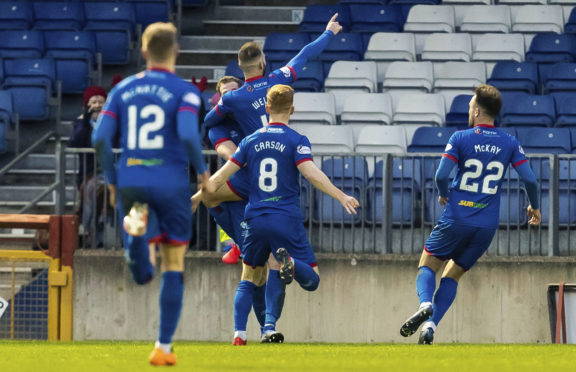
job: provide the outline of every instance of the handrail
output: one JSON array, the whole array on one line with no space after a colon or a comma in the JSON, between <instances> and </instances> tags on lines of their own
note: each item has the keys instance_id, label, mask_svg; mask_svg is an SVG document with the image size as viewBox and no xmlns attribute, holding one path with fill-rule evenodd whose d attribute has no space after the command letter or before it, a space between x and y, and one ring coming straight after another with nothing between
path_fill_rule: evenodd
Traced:
<instances>
[{"instance_id":1,"label":"handrail","mask_svg":"<svg viewBox=\"0 0 576 372\"><path fill-rule=\"evenodd\" d=\"M0 170L0 178L14 166L35 150L39 146L44 144L48 139L56 134L56 130L51 130L39 139L32 145L17 156L5 166Z\"/></svg>"}]
</instances>

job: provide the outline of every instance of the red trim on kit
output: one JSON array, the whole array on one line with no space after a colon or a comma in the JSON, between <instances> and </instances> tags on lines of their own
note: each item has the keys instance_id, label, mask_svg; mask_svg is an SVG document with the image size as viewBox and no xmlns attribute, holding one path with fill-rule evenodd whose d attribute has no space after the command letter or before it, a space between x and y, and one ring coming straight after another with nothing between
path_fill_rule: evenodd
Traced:
<instances>
[{"instance_id":1,"label":"red trim on kit","mask_svg":"<svg viewBox=\"0 0 576 372\"><path fill-rule=\"evenodd\" d=\"M259 75L261 76L258 76L248 79L245 80L245 83L257 80L263 77L263 75Z\"/></svg>"},{"instance_id":2,"label":"red trim on kit","mask_svg":"<svg viewBox=\"0 0 576 372\"><path fill-rule=\"evenodd\" d=\"M117 120L117 116L116 113L113 112L108 110L105 110L101 111L102 116L103 115L107 115Z\"/></svg>"},{"instance_id":3,"label":"red trim on kit","mask_svg":"<svg viewBox=\"0 0 576 372\"><path fill-rule=\"evenodd\" d=\"M224 116L225 115L221 113L218 107L218 105L216 105L215 108L216 113L220 116Z\"/></svg>"},{"instance_id":4,"label":"red trim on kit","mask_svg":"<svg viewBox=\"0 0 576 372\"><path fill-rule=\"evenodd\" d=\"M304 158L306 159L301 159L296 162L296 166L297 166L304 162L308 161L312 161L312 159L310 158Z\"/></svg>"},{"instance_id":5,"label":"red trim on kit","mask_svg":"<svg viewBox=\"0 0 576 372\"><path fill-rule=\"evenodd\" d=\"M151 71L158 71L162 72L173 73L173 72L167 69L163 68L150 68L146 70Z\"/></svg>"},{"instance_id":6,"label":"red trim on kit","mask_svg":"<svg viewBox=\"0 0 576 372\"><path fill-rule=\"evenodd\" d=\"M478 127L491 128L495 128L495 126L494 125L486 124L477 124L475 125L474 126L474 127Z\"/></svg>"},{"instance_id":7,"label":"red trim on kit","mask_svg":"<svg viewBox=\"0 0 576 372\"><path fill-rule=\"evenodd\" d=\"M297 76L295 70L290 66L285 66L292 72L294 79L292 80L296 81L297 80Z\"/></svg>"},{"instance_id":8,"label":"red trim on kit","mask_svg":"<svg viewBox=\"0 0 576 372\"><path fill-rule=\"evenodd\" d=\"M284 123L274 122L267 124L270 126L288 126Z\"/></svg>"},{"instance_id":9,"label":"red trim on kit","mask_svg":"<svg viewBox=\"0 0 576 372\"><path fill-rule=\"evenodd\" d=\"M237 165L242 168L243 167L243 163L242 165L238 160L233 157L230 157L230 159L228 159Z\"/></svg>"},{"instance_id":10,"label":"red trim on kit","mask_svg":"<svg viewBox=\"0 0 576 372\"><path fill-rule=\"evenodd\" d=\"M312 267L317 267L317 265L318 267L317 262L316 262L309 264L311 268Z\"/></svg>"},{"instance_id":11,"label":"red trim on kit","mask_svg":"<svg viewBox=\"0 0 576 372\"><path fill-rule=\"evenodd\" d=\"M149 239L148 240L149 243L165 243L173 245L188 245L189 241L183 241L172 239L167 238L167 233L162 233L162 234Z\"/></svg>"},{"instance_id":12,"label":"red trim on kit","mask_svg":"<svg viewBox=\"0 0 576 372\"><path fill-rule=\"evenodd\" d=\"M244 199L244 197L234 188L229 180L225 182L226 183L232 192L236 195L242 199Z\"/></svg>"},{"instance_id":13,"label":"red trim on kit","mask_svg":"<svg viewBox=\"0 0 576 372\"><path fill-rule=\"evenodd\" d=\"M458 163L458 160L453 156L449 154L445 153L444 152L443 157L444 157L448 158L456 163Z\"/></svg>"},{"instance_id":14,"label":"red trim on kit","mask_svg":"<svg viewBox=\"0 0 576 372\"><path fill-rule=\"evenodd\" d=\"M218 140L217 140L214 146L214 147L216 150L218 146L224 142L228 141L232 141L230 139L225 137L226 138L222 138Z\"/></svg>"},{"instance_id":15,"label":"red trim on kit","mask_svg":"<svg viewBox=\"0 0 576 372\"><path fill-rule=\"evenodd\" d=\"M180 107L178 110L178 112L188 111L189 112L194 112L192 113L196 114L198 113L197 109L187 106L183 106L185 107Z\"/></svg>"},{"instance_id":16,"label":"red trim on kit","mask_svg":"<svg viewBox=\"0 0 576 372\"><path fill-rule=\"evenodd\" d=\"M522 159L524 160L519 161L514 164L513 165L514 169L515 168L520 165L525 163L529 160L526 159Z\"/></svg>"}]
</instances>

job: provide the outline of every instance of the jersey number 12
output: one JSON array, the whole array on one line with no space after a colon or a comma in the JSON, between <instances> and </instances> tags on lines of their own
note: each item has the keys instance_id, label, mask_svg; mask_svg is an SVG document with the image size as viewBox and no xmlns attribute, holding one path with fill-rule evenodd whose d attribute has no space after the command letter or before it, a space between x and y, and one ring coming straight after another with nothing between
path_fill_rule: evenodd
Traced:
<instances>
[{"instance_id":1,"label":"jersey number 12","mask_svg":"<svg viewBox=\"0 0 576 372\"><path fill-rule=\"evenodd\" d=\"M157 105L148 105L143 107L138 114L137 105L130 105L128 108L128 132L127 145L128 149L133 150L137 148L145 150L151 150L162 149L164 146L164 137L160 134L153 135L151 138L150 133L161 130L165 124L165 114L163 109ZM138 127L138 119L149 120Z\"/></svg>"}]
</instances>

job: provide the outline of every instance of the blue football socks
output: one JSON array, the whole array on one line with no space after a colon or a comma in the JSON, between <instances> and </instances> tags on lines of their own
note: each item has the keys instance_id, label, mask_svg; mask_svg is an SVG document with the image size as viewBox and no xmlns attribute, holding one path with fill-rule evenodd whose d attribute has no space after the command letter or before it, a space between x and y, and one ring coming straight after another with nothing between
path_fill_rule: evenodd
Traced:
<instances>
[{"instance_id":1,"label":"blue football socks","mask_svg":"<svg viewBox=\"0 0 576 372\"><path fill-rule=\"evenodd\" d=\"M127 254L128 262L134 281L138 284L142 285L151 281L154 275L155 267L151 264L150 259L149 245L146 237L137 237L131 236L124 232L123 233L125 247L127 247Z\"/></svg>"},{"instance_id":2,"label":"blue football socks","mask_svg":"<svg viewBox=\"0 0 576 372\"><path fill-rule=\"evenodd\" d=\"M434 311L431 320L437 325L443 317L446 312L453 302L456 296L457 292L458 282L452 278L445 277L441 279L439 287L434 297L434 303L433 301Z\"/></svg>"},{"instance_id":3,"label":"blue football socks","mask_svg":"<svg viewBox=\"0 0 576 372\"><path fill-rule=\"evenodd\" d=\"M318 274L314 270L311 266L301 261L292 258L293 264L294 262L295 272L294 270L295 279L299 284L302 288L308 291L313 291L317 289L319 285L320 278Z\"/></svg>"},{"instance_id":4,"label":"blue football socks","mask_svg":"<svg viewBox=\"0 0 576 372\"><path fill-rule=\"evenodd\" d=\"M253 302L253 306L256 317L262 329L263 329L265 323L266 315L266 284L262 285L264 286L256 287L254 291Z\"/></svg>"},{"instance_id":5,"label":"blue football socks","mask_svg":"<svg viewBox=\"0 0 576 372\"><path fill-rule=\"evenodd\" d=\"M175 271L167 271L163 273L159 299L160 309L159 336L158 341L163 344L170 344L178 323L181 312L184 292L183 273Z\"/></svg>"},{"instance_id":6,"label":"blue football socks","mask_svg":"<svg viewBox=\"0 0 576 372\"><path fill-rule=\"evenodd\" d=\"M246 331L246 328L249 314L252 307L253 300L255 289L256 287L254 283L248 281L242 280L239 284L237 288L234 300L234 315L235 331Z\"/></svg>"},{"instance_id":7,"label":"blue football socks","mask_svg":"<svg viewBox=\"0 0 576 372\"><path fill-rule=\"evenodd\" d=\"M433 298L434 292L436 288L436 274L429 266L423 266L419 268L416 281L416 286L419 299L420 303L429 302L431 303Z\"/></svg>"},{"instance_id":8,"label":"blue football socks","mask_svg":"<svg viewBox=\"0 0 576 372\"><path fill-rule=\"evenodd\" d=\"M266 313L264 331L275 330L275 326L277 321L280 317L284 303L285 292L279 276L279 270L269 270L268 280L266 287L266 294L265 298L266 306Z\"/></svg>"}]
</instances>

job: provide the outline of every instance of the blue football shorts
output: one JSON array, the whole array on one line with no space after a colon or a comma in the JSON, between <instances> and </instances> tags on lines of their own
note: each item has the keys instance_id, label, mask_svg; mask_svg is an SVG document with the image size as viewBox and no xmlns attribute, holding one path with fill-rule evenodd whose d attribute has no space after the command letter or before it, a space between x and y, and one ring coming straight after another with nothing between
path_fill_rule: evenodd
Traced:
<instances>
[{"instance_id":1,"label":"blue football shorts","mask_svg":"<svg viewBox=\"0 0 576 372\"><path fill-rule=\"evenodd\" d=\"M470 269L489 247L495 234L496 229L469 226L444 222L440 221L434 228L430 236L426 241L424 248L427 253L439 259L444 260L452 259L458 265L466 270Z\"/></svg>"},{"instance_id":2,"label":"blue football shorts","mask_svg":"<svg viewBox=\"0 0 576 372\"><path fill-rule=\"evenodd\" d=\"M234 241L239 247L243 255L244 253L244 244L245 230L244 213L247 201L239 201L235 202L225 202L214 208L209 209L209 210L215 221Z\"/></svg>"},{"instance_id":3,"label":"blue football shorts","mask_svg":"<svg viewBox=\"0 0 576 372\"><path fill-rule=\"evenodd\" d=\"M136 202L147 203L149 210L146 236L149 242L166 243L176 245L187 244L191 238L192 234L191 191L189 186L182 186L180 187L127 187L118 189L118 209L120 214L121 222L125 215L129 213L132 205Z\"/></svg>"},{"instance_id":4,"label":"blue football shorts","mask_svg":"<svg viewBox=\"0 0 576 372\"><path fill-rule=\"evenodd\" d=\"M317 266L316 258L311 245L308 240L305 228L301 217L287 216L288 215L268 213L246 220L246 235L244 243L245 252L243 256L244 263L253 267L259 266L263 266L267 261L271 252L276 256L276 250L279 248L285 248L291 256L295 259L308 264L313 267Z\"/></svg>"}]
</instances>

